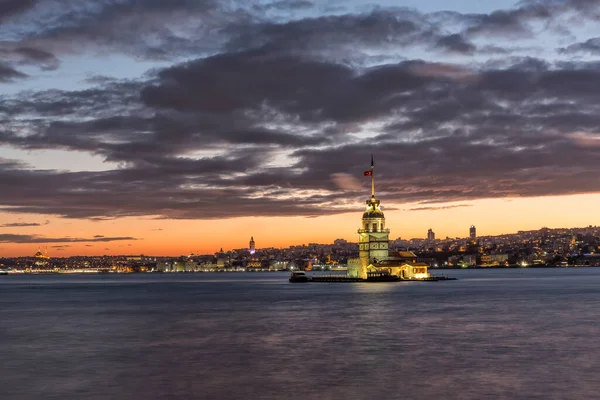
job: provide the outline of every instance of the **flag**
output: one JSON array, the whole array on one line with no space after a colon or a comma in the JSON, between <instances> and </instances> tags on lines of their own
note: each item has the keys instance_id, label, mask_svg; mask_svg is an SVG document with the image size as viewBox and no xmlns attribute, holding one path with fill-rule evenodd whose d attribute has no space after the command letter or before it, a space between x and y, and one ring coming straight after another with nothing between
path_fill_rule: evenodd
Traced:
<instances>
[{"instance_id":1,"label":"flag","mask_svg":"<svg viewBox=\"0 0 600 400\"><path fill-rule=\"evenodd\" d=\"M371 170L367 171L364 171L364 176L371 176L373 175L373 171L369 171Z\"/></svg>"}]
</instances>

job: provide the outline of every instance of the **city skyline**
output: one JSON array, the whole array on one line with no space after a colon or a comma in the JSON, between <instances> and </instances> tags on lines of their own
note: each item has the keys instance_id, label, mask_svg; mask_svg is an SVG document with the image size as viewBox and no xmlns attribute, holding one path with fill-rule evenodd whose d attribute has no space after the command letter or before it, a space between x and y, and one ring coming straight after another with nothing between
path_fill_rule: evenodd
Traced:
<instances>
[{"instance_id":1,"label":"city skyline","mask_svg":"<svg viewBox=\"0 0 600 400\"><path fill-rule=\"evenodd\" d=\"M472 224L480 237L533 229L599 225L592 212L600 199L600 90L599 37L594 24L600 5L591 0L525 1L385 1L378 2L268 1L257 3L180 0L169 2L143 1L7 0L0 7L0 257L31 255L41 245L57 256L149 253L175 256L192 252L213 253L220 248L244 248L252 235L259 248L330 242L338 238L355 241L370 183L362 174L375 154L377 190L392 238L424 237L431 227L437 237L467 237Z\"/></svg>"},{"instance_id":2,"label":"city skyline","mask_svg":"<svg viewBox=\"0 0 600 400\"><path fill-rule=\"evenodd\" d=\"M127 255L143 254L157 256L176 257L191 254L214 254L222 250L226 252L234 250L249 248L248 236L243 244L244 240L235 241L233 247L226 247L213 244L207 247L178 252L160 252L161 247L155 243L148 247L148 251L136 252L132 250L130 246L114 246L112 251L106 247L104 251L88 247L87 244L97 242L102 243L105 238L109 243L116 238L95 235L98 236L89 240L78 241L77 237L75 242L62 241L46 242L40 240L33 243L23 243L17 248L26 253L3 253L0 257L30 257L34 250L40 250L44 253L56 257L87 256L116 255L122 256ZM314 240L317 236L309 235L306 242L294 241L293 237L291 241L269 242L262 244L259 240L255 250L273 248L288 248L296 246L305 246L311 244L325 245L333 243L336 239L343 239L350 243L358 243L358 236L347 234L334 237L325 237L321 240ZM489 233L485 230L478 232L476 238L482 238L499 237L509 235L516 235L520 232L527 232L545 229L585 230L594 225L586 224L580 224L572 226L542 226L518 230ZM436 235L435 242L472 239L471 232L472 224L464 227L462 234L454 235ZM390 240L400 240L404 241L419 240L427 241L427 232L423 232L410 236L396 236L392 230ZM77 252L77 244L81 244L83 251ZM252 243L256 242L253 235L250 236ZM71 243L66 245L63 243Z\"/></svg>"}]
</instances>

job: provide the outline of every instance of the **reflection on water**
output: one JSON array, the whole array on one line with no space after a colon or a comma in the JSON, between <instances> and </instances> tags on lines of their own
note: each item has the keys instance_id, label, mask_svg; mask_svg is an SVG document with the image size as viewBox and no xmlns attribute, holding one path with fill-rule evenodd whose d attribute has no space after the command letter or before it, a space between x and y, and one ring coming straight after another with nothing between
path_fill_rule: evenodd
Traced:
<instances>
[{"instance_id":1,"label":"reflection on water","mask_svg":"<svg viewBox=\"0 0 600 400\"><path fill-rule=\"evenodd\" d=\"M286 273L59 276L0 276L0 397L4 399L149 399L176 398L227 399L397 399L589 399L598 397L600 359L598 322L600 269L451 270L459 280L446 282L349 284L337 283L289 284Z\"/></svg>"},{"instance_id":2,"label":"reflection on water","mask_svg":"<svg viewBox=\"0 0 600 400\"><path fill-rule=\"evenodd\" d=\"M403 289L399 286L406 282L377 282L367 283L360 282L356 283L348 284L353 292L368 294L384 293L393 291L397 291ZM333 284L339 284L337 283L330 283Z\"/></svg>"}]
</instances>

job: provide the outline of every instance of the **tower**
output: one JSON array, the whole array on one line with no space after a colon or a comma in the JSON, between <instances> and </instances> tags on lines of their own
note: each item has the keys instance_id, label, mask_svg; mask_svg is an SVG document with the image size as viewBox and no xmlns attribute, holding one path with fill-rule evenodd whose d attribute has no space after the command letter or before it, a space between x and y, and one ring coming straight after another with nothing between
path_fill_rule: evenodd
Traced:
<instances>
[{"instance_id":1,"label":"tower","mask_svg":"<svg viewBox=\"0 0 600 400\"><path fill-rule=\"evenodd\" d=\"M388 251L389 239L389 229L385 229L385 218L383 213L380 208L380 200L376 199L375 195L374 176L374 164L372 155L371 160L371 166L369 171L365 171L364 176L371 176L371 187L372 191L370 199L366 201L366 209L363 214L361 227L358 231L359 235L359 246L360 268L357 275L362 278L366 278L367 267L380 261L387 259L389 255Z\"/></svg>"},{"instance_id":2,"label":"tower","mask_svg":"<svg viewBox=\"0 0 600 400\"><path fill-rule=\"evenodd\" d=\"M252 235L249 244L249 252L250 254L254 254L255 252L255 242Z\"/></svg>"},{"instance_id":3,"label":"tower","mask_svg":"<svg viewBox=\"0 0 600 400\"><path fill-rule=\"evenodd\" d=\"M475 240L476 238L476 228L473 224L472 226L471 224L469 234L470 232L470 238L471 240Z\"/></svg>"},{"instance_id":4,"label":"tower","mask_svg":"<svg viewBox=\"0 0 600 400\"><path fill-rule=\"evenodd\" d=\"M430 228L427 233L427 239L430 243L431 242L435 240L435 234L431 228Z\"/></svg>"}]
</instances>

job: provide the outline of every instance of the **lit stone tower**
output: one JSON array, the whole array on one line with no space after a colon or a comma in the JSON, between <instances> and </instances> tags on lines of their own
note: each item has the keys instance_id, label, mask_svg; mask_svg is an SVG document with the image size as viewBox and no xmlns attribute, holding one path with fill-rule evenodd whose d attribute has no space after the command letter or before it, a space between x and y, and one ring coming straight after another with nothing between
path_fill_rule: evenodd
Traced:
<instances>
[{"instance_id":1,"label":"lit stone tower","mask_svg":"<svg viewBox=\"0 0 600 400\"><path fill-rule=\"evenodd\" d=\"M362 278L366 278L369 265L382 261L388 258L389 230L385 228L385 218L383 213L380 208L380 200L376 199L375 195L374 176L374 165L372 156L370 171L365 171L364 176L371 176L371 184L372 194L370 199L365 202L367 206L362 218L362 223L361 227L358 231L359 235L359 253L360 261L349 262L348 269L349 276Z\"/></svg>"},{"instance_id":2,"label":"lit stone tower","mask_svg":"<svg viewBox=\"0 0 600 400\"><path fill-rule=\"evenodd\" d=\"M254 254L255 252L255 242L252 235L249 244L249 252L250 254Z\"/></svg>"}]
</instances>

